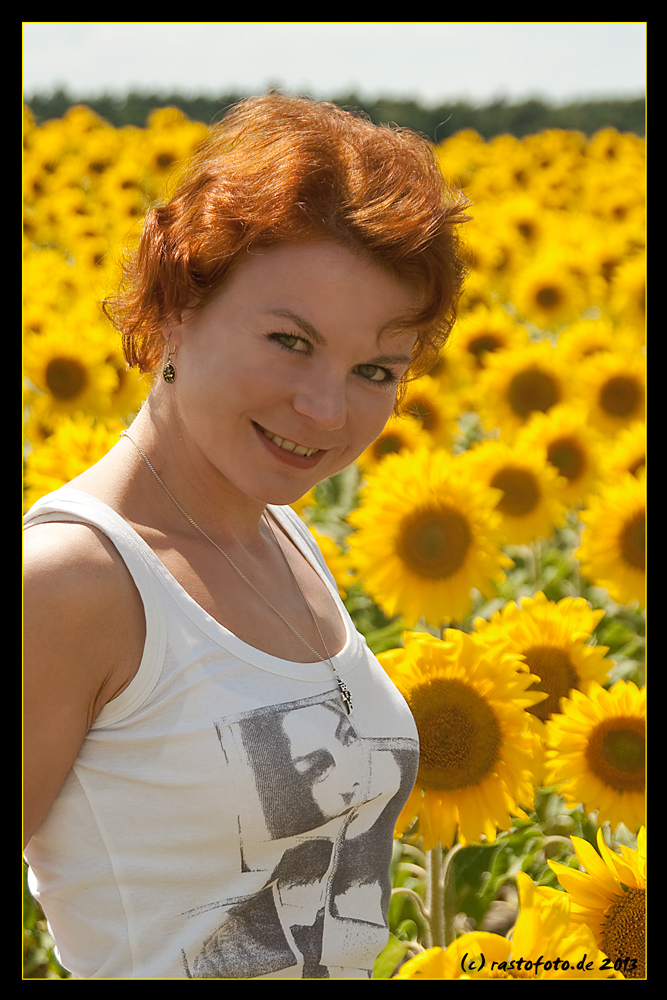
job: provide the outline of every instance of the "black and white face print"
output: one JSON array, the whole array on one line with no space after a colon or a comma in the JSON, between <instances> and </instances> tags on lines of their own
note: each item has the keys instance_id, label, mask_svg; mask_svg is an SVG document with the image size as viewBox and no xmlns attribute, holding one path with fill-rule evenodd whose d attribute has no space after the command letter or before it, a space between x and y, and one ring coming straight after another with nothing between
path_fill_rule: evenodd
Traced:
<instances>
[{"instance_id":1,"label":"black and white face print","mask_svg":"<svg viewBox=\"0 0 667 1000\"><path fill-rule=\"evenodd\" d=\"M387 941L386 913L390 896L389 868L395 820L415 780L418 761L417 742L408 738L363 738L335 693L253 711L215 723L222 754L221 789L236 813L238 829L238 865L212 908L219 911L219 925L202 943L196 954L184 955L187 974L194 978L272 978L284 974L314 979L370 977L374 958Z\"/></svg>"}]
</instances>

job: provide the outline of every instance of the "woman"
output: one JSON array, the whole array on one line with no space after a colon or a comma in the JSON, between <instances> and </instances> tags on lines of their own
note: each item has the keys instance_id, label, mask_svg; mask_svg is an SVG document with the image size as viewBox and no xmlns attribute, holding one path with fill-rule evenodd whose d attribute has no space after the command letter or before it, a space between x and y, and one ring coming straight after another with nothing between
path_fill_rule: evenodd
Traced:
<instances>
[{"instance_id":1,"label":"woman","mask_svg":"<svg viewBox=\"0 0 667 1000\"><path fill-rule=\"evenodd\" d=\"M331 105L273 94L239 103L211 132L173 198L147 215L140 246L107 310L122 334L127 362L155 375L148 400L129 429L99 463L34 506L25 518L25 828L32 889L46 912L62 964L79 978L367 978L386 939L393 824L417 775L418 739L411 715L349 619L312 537L289 506L321 480L348 466L381 432L404 380L427 369L453 324L463 269L456 232L467 200L444 182L428 142L405 130L374 126Z\"/></svg>"}]
</instances>

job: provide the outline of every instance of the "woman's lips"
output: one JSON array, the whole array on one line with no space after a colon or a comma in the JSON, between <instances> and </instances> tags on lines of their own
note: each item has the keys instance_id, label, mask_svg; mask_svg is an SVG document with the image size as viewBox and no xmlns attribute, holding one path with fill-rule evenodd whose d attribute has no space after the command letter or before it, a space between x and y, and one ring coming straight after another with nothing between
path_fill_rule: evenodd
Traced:
<instances>
[{"instance_id":1,"label":"woman's lips","mask_svg":"<svg viewBox=\"0 0 667 1000\"><path fill-rule=\"evenodd\" d=\"M287 464L299 468L312 468L325 453L325 449L310 448L274 434L255 422L255 427L262 440L273 454Z\"/></svg>"}]
</instances>

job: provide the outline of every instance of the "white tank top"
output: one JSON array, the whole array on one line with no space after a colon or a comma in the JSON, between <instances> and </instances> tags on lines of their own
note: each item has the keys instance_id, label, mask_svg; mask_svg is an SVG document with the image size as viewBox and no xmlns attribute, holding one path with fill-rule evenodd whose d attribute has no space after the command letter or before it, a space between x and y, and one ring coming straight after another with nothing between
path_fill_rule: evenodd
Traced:
<instances>
[{"instance_id":1,"label":"white tank top","mask_svg":"<svg viewBox=\"0 0 667 1000\"><path fill-rule=\"evenodd\" d=\"M60 962L77 978L306 978L370 978L374 961L388 940L389 870L395 821L413 786L418 766L418 733L406 703L354 627L309 530L289 507L270 508L327 585L347 626L347 642L333 660L353 699L353 715L347 716L328 662L302 663L281 660L242 641L205 612L179 584L141 537L113 509L85 493L65 487L39 500L25 516L26 526L47 521L78 521L95 526L111 539L130 571L144 604L147 636L139 670L127 688L104 707L91 728L51 810L25 849L31 890L44 909Z\"/></svg>"}]
</instances>

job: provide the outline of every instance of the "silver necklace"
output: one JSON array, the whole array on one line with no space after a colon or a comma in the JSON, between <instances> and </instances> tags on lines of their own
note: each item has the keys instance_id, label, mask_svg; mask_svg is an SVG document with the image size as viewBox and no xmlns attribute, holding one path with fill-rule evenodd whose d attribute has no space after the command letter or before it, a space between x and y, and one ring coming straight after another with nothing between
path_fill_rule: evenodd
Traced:
<instances>
[{"instance_id":1,"label":"silver necklace","mask_svg":"<svg viewBox=\"0 0 667 1000\"><path fill-rule=\"evenodd\" d=\"M339 675L330 655L315 615L308 601L302 591L290 565L278 541L272 526L265 513L266 522L286 563L298 590L312 618L326 654L323 658L282 614L253 584L225 551L206 533L182 507L170 491L159 475L142 449L124 429L120 436L125 436L134 445L155 478L174 504L195 529L207 539L225 558L235 571L316 657L321 662L328 661L334 675L340 694L348 715L352 714L353 707L350 692Z\"/></svg>"}]
</instances>

